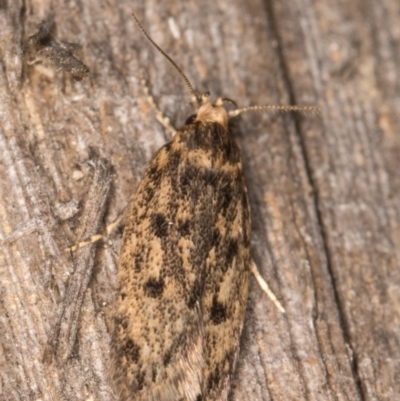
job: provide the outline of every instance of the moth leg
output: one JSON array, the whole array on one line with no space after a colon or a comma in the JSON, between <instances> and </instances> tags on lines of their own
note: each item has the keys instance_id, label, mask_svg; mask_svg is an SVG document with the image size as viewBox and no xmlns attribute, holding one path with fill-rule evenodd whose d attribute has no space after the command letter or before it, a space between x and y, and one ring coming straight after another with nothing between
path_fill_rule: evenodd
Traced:
<instances>
[{"instance_id":1,"label":"moth leg","mask_svg":"<svg viewBox=\"0 0 400 401\"><path fill-rule=\"evenodd\" d=\"M254 260L252 260L250 268L250 270L256 279L260 287L269 297L281 313L285 313L285 309L284 308L277 298L261 275Z\"/></svg>"},{"instance_id":2,"label":"moth leg","mask_svg":"<svg viewBox=\"0 0 400 401\"><path fill-rule=\"evenodd\" d=\"M79 242L72 246L64 249L65 252L73 252L81 248L85 247L98 241L106 237L114 231L119 225L127 216L127 211L129 210L130 202L128 204L114 221L107 225L104 231L100 233L94 235L88 238L87 240Z\"/></svg>"},{"instance_id":3,"label":"moth leg","mask_svg":"<svg viewBox=\"0 0 400 401\"><path fill-rule=\"evenodd\" d=\"M155 101L154 98L150 92L149 86L148 85L144 77L144 75L142 71L141 74L140 82L142 86L143 91L147 98L147 100L155 112L156 118L163 127L170 133L172 137L176 134L177 130L172 124L169 118L160 110Z\"/></svg>"}]
</instances>

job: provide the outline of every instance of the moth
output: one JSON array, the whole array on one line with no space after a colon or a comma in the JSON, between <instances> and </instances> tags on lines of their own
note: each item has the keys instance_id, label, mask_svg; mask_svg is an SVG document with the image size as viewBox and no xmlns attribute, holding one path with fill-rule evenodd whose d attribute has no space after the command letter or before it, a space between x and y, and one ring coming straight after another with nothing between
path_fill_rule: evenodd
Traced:
<instances>
[{"instance_id":1,"label":"moth","mask_svg":"<svg viewBox=\"0 0 400 401\"><path fill-rule=\"evenodd\" d=\"M227 399L238 355L248 293L250 271L254 265L250 252L251 239L250 214L239 147L228 130L228 119L244 111L270 108L288 110L307 109L294 106L259 106L227 112L224 106L228 99L219 98L212 104L207 94L198 96L183 73L171 58L157 46L133 14L137 23L147 38L176 68L186 83L196 111L176 133L171 141L163 146L146 165L143 179L132 199L124 231L118 267L112 349L113 377L117 393L121 401L210 401Z\"/></svg>"}]
</instances>

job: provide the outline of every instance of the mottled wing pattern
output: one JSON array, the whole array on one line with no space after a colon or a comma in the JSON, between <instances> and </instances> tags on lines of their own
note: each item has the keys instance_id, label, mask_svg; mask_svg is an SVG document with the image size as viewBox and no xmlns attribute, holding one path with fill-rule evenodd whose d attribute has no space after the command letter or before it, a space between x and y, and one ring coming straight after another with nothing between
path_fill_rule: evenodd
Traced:
<instances>
[{"instance_id":1,"label":"mottled wing pattern","mask_svg":"<svg viewBox=\"0 0 400 401\"><path fill-rule=\"evenodd\" d=\"M225 128L216 123L195 122L180 129L171 142L162 147L146 168L145 175L132 202L131 212L125 227L117 280L116 316L113 337L113 349L114 377L121 401L181 401L226 400L238 350L238 346L247 300L250 259L250 220L239 149Z\"/></svg>"}]
</instances>

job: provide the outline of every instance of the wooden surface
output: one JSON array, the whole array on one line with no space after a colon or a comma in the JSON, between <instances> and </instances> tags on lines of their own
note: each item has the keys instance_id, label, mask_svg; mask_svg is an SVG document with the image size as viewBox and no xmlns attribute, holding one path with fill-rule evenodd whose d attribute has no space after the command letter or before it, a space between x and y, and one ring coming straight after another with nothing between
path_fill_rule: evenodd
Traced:
<instances>
[{"instance_id":1,"label":"wooden surface","mask_svg":"<svg viewBox=\"0 0 400 401\"><path fill-rule=\"evenodd\" d=\"M0 2L0 134L0 236L7 241L0 248L0 400L113 400L109 374L109 323L121 231L114 232L105 243L69 255L62 249L112 221L127 204L140 179L144 164L165 141L166 135L144 97L139 82L139 70L143 68L159 106L179 128L191 112L184 86L164 59L146 42L130 15L133 8L156 42L174 58L198 90L210 89L212 95L232 98L241 106L256 104L320 104L324 118L313 115L249 114L241 118L235 130L243 155L253 220L254 256L262 273L288 312L283 316L252 280L241 353L233 393L233 400L315 401L346 400L400 400L400 120L400 32L398 25L400 10L399 0L363 1L250 0L182 2L90 1L4 0ZM53 11L57 29L56 39L82 44L80 59L89 67L90 75L77 83L70 74L51 65L27 65L22 58L21 45Z\"/></svg>"}]
</instances>

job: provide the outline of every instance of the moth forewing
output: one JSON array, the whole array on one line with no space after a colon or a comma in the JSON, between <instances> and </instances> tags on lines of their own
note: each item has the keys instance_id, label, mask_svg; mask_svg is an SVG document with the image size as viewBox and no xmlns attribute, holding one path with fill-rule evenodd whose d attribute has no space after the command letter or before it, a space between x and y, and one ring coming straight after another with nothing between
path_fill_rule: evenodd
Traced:
<instances>
[{"instance_id":1,"label":"moth forewing","mask_svg":"<svg viewBox=\"0 0 400 401\"><path fill-rule=\"evenodd\" d=\"M122 400L173 399L197 400L216 399L228 393L230 380L233 374L246 305L250 264L250 222L239 149L226 128L218 122L213 122L207 113L205 120L198 118L178 131L172 141L162 147L146 167L144 177L134 197L124 232L118 272L115 325L113 337L115 380ZM217 113L217 120L221 122L221 116Z\"/></svg>"}]
</instances>

